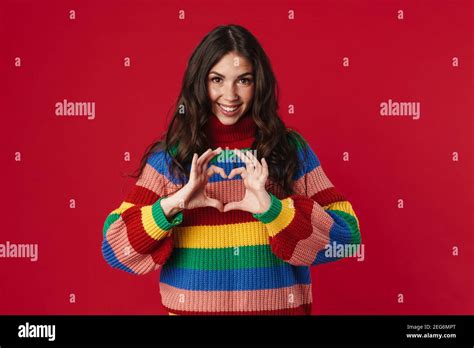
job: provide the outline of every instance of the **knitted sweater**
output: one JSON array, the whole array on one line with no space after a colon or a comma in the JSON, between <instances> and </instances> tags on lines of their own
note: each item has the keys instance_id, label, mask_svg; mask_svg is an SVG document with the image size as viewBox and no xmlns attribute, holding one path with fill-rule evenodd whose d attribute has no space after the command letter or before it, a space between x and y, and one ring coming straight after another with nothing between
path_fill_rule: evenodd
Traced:
<instances>
[{"instance_id":1,"label":"knitted sweater","mask_svg":"<svg viewBox=\"0 0 474 348\"><path fill-rule=\"evenodd\" d=\"M325 252L333 244L360 244L359 223L350 203L333 185L325 174L316 155L306 141L298 144L299 169L294 175L294 194L287 197L267 180L267 189L271 197L271 205L267 212L256 214L236 210L223 213L210 207L181 211L171 221L164 214L160 204L161 199L182 187L167 167L171 156L161 150L150 156L142 174L119 207L111 212L106 219L103 230L102 254L110 266L137 275L149 273L160 268L160 289L162 304L171 314L214 315L306 315L311 313L312 296L310 266L340 259L332 254L328 256ZM243 161L221 161L232 156L232 149L249 149L253 143L256 125L250 116L243 117L234 125L224 125L212 114L206 126L206 131L214 149L220 145L225 151L212 159L211 164L222 167L227 174L234 168L244 166ZM245 190L241 176L225 179L215 173L209 180L206 190L210 197L217 199L224 203L242 200Z\"/></svg>"}]
</instances>

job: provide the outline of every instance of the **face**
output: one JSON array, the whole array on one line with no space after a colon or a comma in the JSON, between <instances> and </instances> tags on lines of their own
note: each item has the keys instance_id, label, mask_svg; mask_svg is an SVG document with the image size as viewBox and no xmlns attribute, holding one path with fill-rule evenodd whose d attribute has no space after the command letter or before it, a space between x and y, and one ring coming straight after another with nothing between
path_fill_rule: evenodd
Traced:
<instances>
[{"instance_id":1,"label":"face","mask_svg":"<svg viewBox=\"0 0 474 348\"><path fill-rule=\"evenodd\" d=\"M219 120L222 124L229 125L234 124L249 110L254 93L254 78L252 65L247 59L231 51L221 59L210 71L208 75L208 93L212 106L212 112Z\"/></svg>"}]
</instances>

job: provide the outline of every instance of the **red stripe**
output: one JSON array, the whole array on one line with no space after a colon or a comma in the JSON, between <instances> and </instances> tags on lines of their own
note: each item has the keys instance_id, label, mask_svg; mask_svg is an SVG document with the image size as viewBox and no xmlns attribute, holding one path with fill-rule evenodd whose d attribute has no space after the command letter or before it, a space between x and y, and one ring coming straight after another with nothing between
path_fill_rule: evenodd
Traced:
<instances>
[{"instance_id":1,"label":"red stripe","mask_svg":"<svg viewBox=\"0 0 474 348\"><path fill-rule=\"evenodd\" d=\"M296 246L299 241L307 238L312 234L313 230L311 222L311 217L313 206L315 202L307 197L299 195L292 195L291 198L293 199L295 208L295 215L291 223L274 237L270 237L270 245L273 252L279 257L285 261L290 260Z\"/></svg>"},{"instance_id":2,"label":"red stripe","mask_svg":"<svg viewBox=\"0 0 474 348\"><path fill-rule=\"evenodd\" d=\"M319 192L313 195L311 198L315 200L319 205L324 206L337 202L346 200L345 196L338 191L335 187L331 187L331 188L326 189Z\"/></svg>"},{"instance_id":3,"label":"red stripe","mask_svg":"<svg viewBox=\"0 0 474 348\"><path fill-rule=\"evenodd\" d=\"M159 196L154 192L148 189L138 185L135 185L126 196L125 201L128 202L132 203L136 205L151 205L157 201L160 196Z\"/></svg>"},{"instance_id":4,"label":"red stripe","mask_svg":"<svg viewBox=\"0 0 474 348\"><path fill-rule=\"evenodd\" d=\"M231 312L227 311L223 312L203 312L187 311L183 311L171 309L163 305L164 308L169 312L174 313L180 315L238 315L311 315L312 304L311 303L307 304L304 304L298 307L285 309L281 309L268 311L243 311Z\"/></svg>"},{"instance_id":5,"label":"red stripe","mask_svg":"<svg viewBox=\"0 0 474 348\"><path fill-rule=\"evenodd\" d=\"M157 248L151 255L154 262L160 265L163 265L167 261L171 254L173 249L173 243L172 238L168 237L166 237L158 242L158 245L154 247Z\"/></svg>"},{"instance_id":6,"label":"red stripe","mask_svg":"<svg viewBox=\"0 0 474 348\"><path fill-rule=\"evenodd\" d=\"M183 222L178 226L185 226L208 225L213 226L217 225L232 224L248 222L255 222L256 220L251 213L246 212L239 210L234 210L227 212L219 212L216 208L208 207L203 208L199 208L190 210L183 210Z\"/></svg>"}]
</instances>

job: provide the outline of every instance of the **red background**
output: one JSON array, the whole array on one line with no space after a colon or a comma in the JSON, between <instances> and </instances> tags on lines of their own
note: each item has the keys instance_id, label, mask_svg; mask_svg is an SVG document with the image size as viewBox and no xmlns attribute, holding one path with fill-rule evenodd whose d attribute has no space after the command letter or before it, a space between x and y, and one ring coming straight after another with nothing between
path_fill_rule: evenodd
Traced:
<instances>
[{"instance_id":1,"label":"red background","mask_svg":"<svg viewBox=\"0 0 474 348\"><path fill-rule=\"evenodd\" d=\"M109 212L118 207L134 181L120 176L135 169L145 148L166 129L167 115L177 96L187 60L199 41L217 25L233 23L243 25L253 32L269 55L281 89L280 112L287 125L300 131L312 145L332 183L347 196L359 217L366 260L347 259L313 268L313 314L473 314L473 164L472 1L346 1L96 1L2 1L0 7L0 33L2 213L0 231L0 243L39 243L39 260L0 258L0 314L163 314L158 285L159 272L137 277L108 267L101 254L102 226ZM55 103L63 100L96 102L96 118L55 116ZM421 118L379 116L379 104L389 100L421 103ZM131 68L123 67L124 57L131 57ZM343 56L350 58L350 67L342 67ZM185 10L186 20L178 20L178 10ZM451 66L453 56L460 58L458 68ZM288 115L288 104L295 104L295 114ZM397 208L397 199L404 199L405 209ZM295 10L295 20L288 20L288 10ZM404 20L397 20L397 10L404 10ZM21 58L22 67L14 67L15 56ZM69 209L69 199L76 199L76 209ZM70 9L76 10L76 20L69 20ZM459 152L459 162L452 162L453 151ZM13 160L16 151L21 152L22 162ZM459 256L452 256L452 247L459 247ZM76 294L76 303L69 303L69 294ZM131 152L131 162L123 161L126 152ZM343 161L343 152L350 153L350 161ZM398 303L398 294L404 294L404 303Z\"/></svg>"}]
</instances>

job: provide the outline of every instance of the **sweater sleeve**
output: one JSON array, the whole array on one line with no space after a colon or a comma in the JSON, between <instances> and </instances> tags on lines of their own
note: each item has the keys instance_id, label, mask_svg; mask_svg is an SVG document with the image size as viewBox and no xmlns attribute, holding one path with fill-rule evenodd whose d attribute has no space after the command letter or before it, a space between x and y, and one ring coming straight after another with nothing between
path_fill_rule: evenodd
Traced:
<instances>
[{"instance_id":1,"label":"sweater sleeve","mask_svg":"<svg viewBox=\"0 0 474 348\"><path fill-rule=\"evenodd\" d=\"M347 200L333 185L324 172L316 155L307 142L302 137L297 143L299 160L302 165L294 176L294 194L281 200L271 194L271 206L266 212L252 215L265 225L268 233L271 249L276 256L288 263L297 266L309 266L334 261L349 255L340 253L341 247L353 254L361 242L359 222L351 204Z\"/></svg>"},{"instance_id":2,"label":"sweater sleeve","mask_svg":"<svg viewBox=\"0 0 474 348\"><path fill-rule=\"evenodd\" d=\"M161 199L178 188L175 184L169 180L169 174L166 164L166 156L164 150L150 155L142 173L137 181L118 208L114 210L107 216L103 228L102 254L109 266L137 275L145 274L155 270L165 263L171 254L173 247L171 235L173 227L181 223L183 217L182 213L178 213L170 222L165 215L160 204Z\"/></svg>"}]
</instances>

